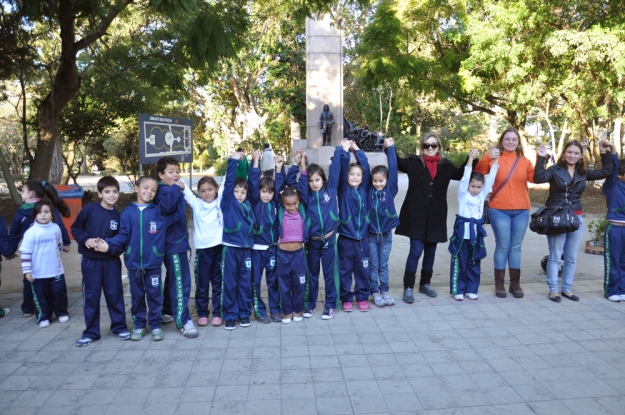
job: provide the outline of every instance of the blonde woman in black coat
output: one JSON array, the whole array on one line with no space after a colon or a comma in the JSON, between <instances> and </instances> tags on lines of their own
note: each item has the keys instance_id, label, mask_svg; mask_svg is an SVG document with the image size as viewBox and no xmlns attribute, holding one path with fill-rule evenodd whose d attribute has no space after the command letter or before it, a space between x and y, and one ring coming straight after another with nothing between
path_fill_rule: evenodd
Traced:
<instances>
[{"instance_id":1,"label":"blonde woman in black coat","mask_svg":"<svg viewBox=\"0 0 625 415\"><path fill-rule=\"evenodd\" d=\"M436 297L437 293L430 285L433 272L433 267L437 243L447 242L447 191L450 180L459 180L463 177L464 166L459 168L454 166L451 161L443 157L439 153L443 145L435 133L427 133L420 140L421 156L411 155L407 158L396 157L399 171L408 174L409 184L407 193L399 215L400 224L396 229L395 234L410 237L410 249L406 264L404 276L404 289L403 300L407 303L414 303L414 297L413 292L416 280L416 275L419 259L423 253L419 291L429 297Z\"/></svg>"}]
</instances>

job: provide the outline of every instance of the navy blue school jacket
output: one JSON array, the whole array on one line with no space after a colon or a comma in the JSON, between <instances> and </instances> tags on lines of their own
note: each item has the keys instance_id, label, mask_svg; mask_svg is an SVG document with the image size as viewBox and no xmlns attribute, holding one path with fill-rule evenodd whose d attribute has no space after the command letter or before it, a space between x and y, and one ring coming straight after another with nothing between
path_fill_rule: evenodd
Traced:
<instances>
[{"instance_id":1,"label":"navy blue school jacket","mask_svg":"<svg viewBox=\"0 0 625 415\"><path fill-rule=\"evenodd\" d=\"M452 236L450 239L448 249L452 256L456 256L460 250L461 246L468 243L473 247L472 254L472 260L480 260L486 257L486 250L484 241L484 237L488 235L483 227L484 221L483 217L479 219L467 218L456 214L456 220L454 226L454 231ZM465 223L470 223L471 234L469 239L464 239ZM477 232L473 231L477 226Z\"/></svg>"},{"instance_id":2,"label":"navy blue school jacket","mask_svg":"<svg viewBox=\"0 0 625 415\"><path fill-rule=\"evenodd\" d=\"M13 218L10 230L10 236L13 252L17 251L19 247L19 243L25 233L32 225L32 214L35 203L24 203L16 212ZM63 223L61 214L55 206L54 211L55 222L59 227L61 231L63 246L69 246L71 242L68 232Z\"/></svg>"},{"instance_id":3,"label":"navy blue school jacket","mask_svg":"<svg viewBox=\"0 0 625 415\"><path fill-rule=\"evenodd\" d=\"M137 203L132 203L121 213L119 233L114 237L105 239L109 246L109 254L114 255L124 254L124 261L127 269L147 269L160 268L163 263L167 235L166 231L172 220L174 219L172 215L165 215L156 203L150 203L142 210Z\"/></svg>"},{"instance_id":4,"label":"navy blue school jacket","mask_svg":"<svg viewBox=\"0 0 625 415\"><path fill-rule=\"evenodd\" d=\"M611 155L611 162L613 166L613 173L605 179L602 189L606 197L606 202L608 209L606 220L625 221L625 184L618 179L618 166L619 162L618 155L614 155Z\"/></svg>"},{"instance_id":5,"label":"navy blue school jacket","mask_svg":"<svg viewBox=\"0 0 625 415\"><path fill-rule=\"evenodd\" d=\"M261 173L259 167L252 167L248 175L248 199L251 203L255 219L254 240L254 244L271 246L278 242L278 232L277 209L279 204L280 192L284 183L284 172L276 173L274 198L271 202L267 203L262 202L260 198L260 187Z\"/></svg>"},{"instance_id":6,"label":"navy blue school jacket","mask_svg":"<svg viewBox=\"0 0 625 415\"><path fill-rule=\"evenodd\" d=\"M100 238L105 239L114 237L118 234L120 225L120 213L114 209L105 209L100 202L94 202L86 205L79 213L71 227L72 234L78 245L78 252L86 258L98 260L105 260L115 258L111 254L96 251L85 246L86 241L91 238Z\"/></svg>"},{"instance_id":7,"label":"navy blue school jacket","mask_svg":"<svg viewBox=\"0 0 625 415\"><path fill-rule=\"evenodd\" d=\"M369 190L368 198L369 212L369 232L375 234L384 233L393 229L399 225L399 218L395 208L394 199L398 193L398 169L395 146L390 146L385 151L387 155L388 175L386 186L381 190L376 190L371 183Z\"/></svg>"},{"instance_id":8,"label":"navy blue school jacket","mask_svg":"<svg viewBox=\"0 0 625 415\"><path fill-rule=\"evenodd\" d=\"M158 190L153 203L158 204L164 214L173 215L172 220L166 231L167 235L165 246L165 254L175 254L190 251L188 228L186 216L186 203L182 189L175 184L170 186L163 183L159 182Z\"/></svg>"},{"instance_id":9,"label":"navy blue school jacket","mask_svg":"<svg viewBox=\"0 0 625 415\"><path fill-rule=\"evenodd\" d=\"M254 231L255 218L251 203L247 200L240 204L235 197L234 192L236 176L236 170L239 160L230 158L228 161L227 171L224 183L224 190L222 195L221 208L223 215L224 224L223 229L223 243L228 244L232 246L246 248L252 248L254 244L253 229Z\"/></svg>"},{"instance_id":10,"label":"navy blue school jacket","mask_svg":"<svg viewBox=\"0 0 625 415\"><path fill-rule=\"evenodd\" d=\"M301 199L306 208L307 222L309 229L309 235L322 238L327 234L337 229L339 224L337 193L339 178L341 171L341 166L340 159L343 152L343 148L337 145L333 158L334 162L330 166L326 186L316 192L309 189L307 180L300 180L298 182L296 177L299 170L292 167L287 174L286 181L288 185L296 187L301 194L307 196Z\"/></svg>"},{"instance_id":11,"label":"navy blue school jacket","mask_svg":"<svg viewBox=\"0 0 625 415\"><path fill-rule=\"evenodd\" d=\"M350 161L350 153L343 152L340 159L341 165L341 171L338 190L338 197L340 224L338 228L338 233L351 239L360 240L368 237L368 227L369 223L367 202L371 178L369 163L365 154L361 149L355 152L356 161L364 168L362 183L358 187L352 188L348 183L348 173Z\"/></svg>"},{"instance_id":12,"label":"navy blue school jacket","mask_svg":"<svg viewBox=\"0 0 625 415\"><path fill-rule=\"evenodd\" d=\"M0 255L8 256L12 255L15 251L13 248L8 232L6 224L4 220L0 220ZM1 256L0 257L0 263L2 260Z\"/></svg>"}]
</instances>

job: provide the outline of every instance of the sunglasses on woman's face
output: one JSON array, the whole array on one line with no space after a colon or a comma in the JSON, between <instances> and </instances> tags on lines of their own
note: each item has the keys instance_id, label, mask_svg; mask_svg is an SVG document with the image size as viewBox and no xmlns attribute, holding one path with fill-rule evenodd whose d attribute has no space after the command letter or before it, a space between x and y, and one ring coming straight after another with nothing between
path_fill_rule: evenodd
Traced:
<instances>
[{"instance_id":1,"label":"sunglasses on woman's face","mask_svg":"<svg viewBox=\"0 0 625 415\"><path fill-rule=\"evenodd\" d=\"M434 149L438 148L438 144L436 143L425 143L423 146L424 149Z\"/></svg>"}]
</instances>

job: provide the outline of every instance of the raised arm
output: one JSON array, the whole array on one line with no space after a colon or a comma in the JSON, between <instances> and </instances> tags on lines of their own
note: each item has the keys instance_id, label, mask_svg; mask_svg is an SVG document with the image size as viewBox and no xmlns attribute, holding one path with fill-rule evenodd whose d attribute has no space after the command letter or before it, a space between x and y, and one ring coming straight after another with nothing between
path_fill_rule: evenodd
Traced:
<instances>
[{"instance_id":1,"label":"raised arm","mask_svg":"<svg viewBox=\"0 0 625 415\"><path fill-rule=\"evenodd\" d=\"M281 156L274 156L275 164L275 179L274 190L275 188L274 197L274 203L276 203L276 207L280 202L280 193L284 187L285 181L285 177L283 164L283 160Z\"/></svg>"},{"instance_id":2,"label":"raised arm","mask_svg":"<svg viewBox=\"0 0 625 415\"><path fill-rule=\"evenodd\" d=\"M359 149L355 150L355 157L359 163L363 168L364 173L363 174L362 184L361 185L364 190L367 191L371 185L371 170L365 152Z\"/></svg>"},{"instance_id":3,"label":"raised arm","mask_svg":"<svg viewBox=\"0 0 625 415\"><path fill-rule=\"evenodd\" d=\"M254 205L260 201L260 184L261 174L259 166L260 150L256 150L252 152L252 167L248 175L249 198L251 203Z\"/></svg>"},{"instance_id":4,"label":"raised arm","mask_svg":"<svg viewBox=\"0 0 625 415\"><path fill-rule=\"evenodd\" d=\"M409 159L400 157L399 156L395 151L396 162L398 169L398 171L400 171L404 173L408 173L409 165Z\"/></svg>"},{"instance_id":5,"label":"raised arm","mask_svg":"<svg viewBox=\"0 0 625 415\"><path fill-rule=\"evenodd\" d=\"M342 186L347 183L347 167L349 164L350 159L349 148L350 142L344 138L341 142L341 146L336 146L333 157L333 161L329 168L328 185L328 191L333 192L338 190L340 191Z\"/></svg>"},{"instance_id":6,"label":"raised arm","mask_svg":"<svg viewBox=\"0 0 625 415\"><path fill-rule=\"evenodd\" d=\"M385 144L386 148L385 151L387 156L388 174L388 183L389 189L392 195L396 196L398 192L398 167L397 163L396 150L392 138L387 138L389 139L385 139Z\"/></svg>"},{"instance_id":7,"label":"raised arm","mask_svg":"<svg viewBox=\"0 0 625 415\"><path fill-rule=\"evenodd\" d=\"M223 189L222 197L221 202L221 207L224 211L234 199L234 190L236 178L236 174L237 166L242 154L234 152L230 157L228 161L226 176L222 185Z\"/></svg>"},{"instance_id":8,"label":"raised arm","mask_svg":"<svg viewBox=\"0 0 625 415\"><path fill-rule=\"evenodd\" d=\"M602 170L587 170L587 180L599 180L605 178L610 177L614 171L614 167L611 158L611 153L605 152L601 154Z\"/></svg>"}]
</instances>

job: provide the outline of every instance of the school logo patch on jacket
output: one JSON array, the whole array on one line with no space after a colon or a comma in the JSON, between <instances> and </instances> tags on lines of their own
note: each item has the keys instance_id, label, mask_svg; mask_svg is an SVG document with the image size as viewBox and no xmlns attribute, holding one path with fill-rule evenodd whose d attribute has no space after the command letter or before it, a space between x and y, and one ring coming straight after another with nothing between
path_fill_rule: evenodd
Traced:
<instances>
[{"instance_id":1,"label":"school logo patch on jacket","mask_svg":"<svg viewBox=\"0 0 625 415\"><path fill-rule=\"evenodd\" d=\"M111 220L110 223L110 229L113 230L117 230L118 228L118 222L114 220Z\"/></svg>"},{"instance_id":2,"label":"school logo patch on jacket","mask_svg":"<svg viewBox=\"0 0 625 415\"><path fill-rule=\"evenodd\" d=\"M157 226L156 222L149 222L149 228L148 233L153 234L159 233L158 232Z\"/></svg>"}]
</instances>

